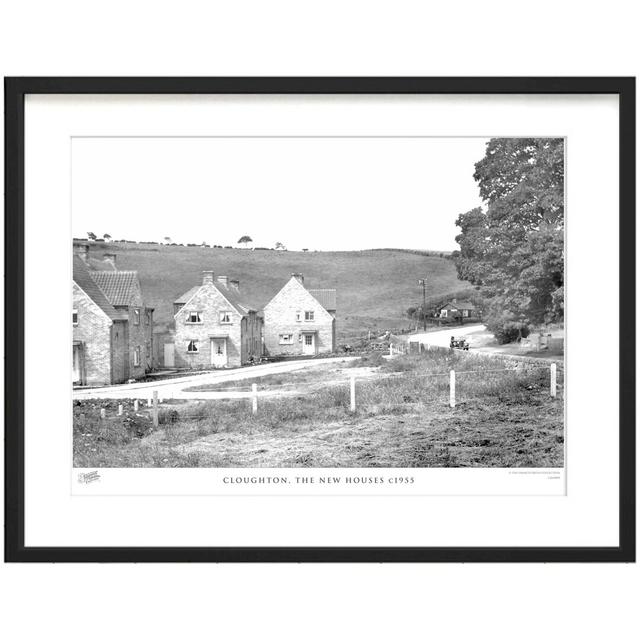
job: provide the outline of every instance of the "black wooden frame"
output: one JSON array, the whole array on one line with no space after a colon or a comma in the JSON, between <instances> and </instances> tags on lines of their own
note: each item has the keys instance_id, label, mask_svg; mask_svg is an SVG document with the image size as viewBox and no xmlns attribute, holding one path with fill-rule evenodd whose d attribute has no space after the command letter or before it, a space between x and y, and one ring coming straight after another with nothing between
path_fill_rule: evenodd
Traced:
<instances>
[{"instance_id":1,"label":"black wooden frame","mask_svg":"<svg viewBox=\"0 0 640 640\"><path fill-rule=\"evenodd\" d=\"M418 77L355 78L343 77L230 77L212 78L178 77L30 77L5 79L5 561L18 562L635 562L635 239L635 77L472 77L468 78ZM198 547L86 547L24 547L24 326L22 315L14 311L24 308L24 97L28 94L231 94L615 94L619 95L620 227L620 289L626 303L619 313L620 333L626 343L620 346L620 402L619 545L614 547Z\"/></svg>"}]
</instances>

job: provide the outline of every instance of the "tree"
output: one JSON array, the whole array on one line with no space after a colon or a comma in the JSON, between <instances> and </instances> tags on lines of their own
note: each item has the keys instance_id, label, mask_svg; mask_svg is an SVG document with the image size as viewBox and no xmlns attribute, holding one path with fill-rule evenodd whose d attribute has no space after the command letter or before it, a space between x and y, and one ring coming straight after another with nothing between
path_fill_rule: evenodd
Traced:
<instances>
[{"instance_id":1,"label":"tree","mask_svg":"<svg viewBox=\"0 0 640 640\"><path fill-rule=\"evenodd\" d=\"M103 238L108 241L111 240L112 236L110 234L106 233L104 235L103 233Z\"/></svg>"},{"instance_id":2,"label":"tree","mask_svg":"<svg viewBox=\"0 0 640 640\"><path fill-rule=\"evenodd\" d=\"M531 325L564 320L564 143L562 139L537 139L497 138L488 142L485 157L475 165L474 178L478 184L486 209L479 207L460 215L456 222L462 232L455 238L461 249L453 254L459 277L473 283L487 302L487 324L501 341L508 342L526 333Z\"/></svg>"},{"instance_id":3,"label":"tree","mask_svg":"<svg viewBox=\"0 0 640 640\"><path fill-rule=\"evenodd\" d=\"M287 250L286 249L285 245L281 242L276 242L275 245L275 249L283 250Z\"/></svg>"},{"instance_id":4,"label":"tree","mask_svg":"<svg viewBox=\"0 0 640 640\"><path fill-rule=\"evenodd\" d=\"M167 244L171 244L172 242L172 241L171 237L167 236L163 238L163 241Z\"/></svg>"},{"instance_id":5,"label":"tree","mask_svg":"<svg viewBox=\"0 0 640 640\"><path fill-rule=\"evenodd\" d=\"M95 233L91 232L87 232L87 235L88 239L95 241L97 237Z\"/></svg>"},{"instance_id":6,"label":"tree","mask_svg":"<svg viewBox=\"0 0 640 640\"><path fill-rule=\"evenodd\" d=\"M245 244L245 245L253 241L251 237L247 235L243 235L238 241L238 244Z\"/></svg>"}]
</instances>

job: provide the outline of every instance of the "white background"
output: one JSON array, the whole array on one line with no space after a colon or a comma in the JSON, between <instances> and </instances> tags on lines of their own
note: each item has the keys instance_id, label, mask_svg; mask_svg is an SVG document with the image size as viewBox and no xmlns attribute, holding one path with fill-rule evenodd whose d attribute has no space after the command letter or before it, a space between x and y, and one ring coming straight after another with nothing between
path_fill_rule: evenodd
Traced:
<instances>
[{"instance_id":1,"label":"white background","mask_svg":"<svg viewBox=\"0 0 640 640\"><path fill-rule=\"evenodd\" d=\"M54 310L47 319L48 331L58 338L47 345L47 357L58 366L71 358L71 330L65 310L70 309L71 251L50 252L51 246L69 247L71 135L221 135L247 131L270 135L471 135L507 136L520 133L566 137L567 228L566 365L568 492L563 496L562 480L531 476L526 490L520 475L503 477L504 489L495 490L495 470L443 470L447 481L438 487L442 472L417 468L414 497L381 495L382 491L371 484L338 500L302 497L281 499L282 492L262 486L261 497L235 500L214 495L175 499L172 494L195 495L179 479L213 485L224 472L219 470L153 471L138 469L104 473L104 493L123 493L122 478L130 478L128 498L70 496L71 406L66 376L52 376L45 387L37 386L43 367L41 342L28 339L25 348L26 387L25 394L25 543L29 546L177 546L323 546L615 546L618 541L618 443L615 419L618 399L616 349L601 349L596 354L583 347L593 341L592 328L582 320L593 312L593 292L608 290L608 304L617 308L617 266L618 112L616 96L179 96L28 96L25 113L25 233L27 238L25 276L25 335L36 336L42 331L41 308ZM150 476L159 485L176 475L175 487L148 498ZM415 231L428 235L430 222L418 214L412 221ZM355 216L342 223L345 234L358 232L361 220ZM593 261L594 250L607 250L608 261ZM350 185L340 182L331 185L341 198ZM616 327L608 327L608 339L617 344ZM309 494L309 488L292 486L297 494ZM42 286L43 264L47 272L47 287ZM437 495L458 493L452 501ZM519 493L535 494L525 499L512 497ZM608 224L600 224L604 211Z\"/></svg>"},{"instance_id":2,"label":"white background","mask_svg":"<svg viewBox=\"0 0 640 640\"><path fill-rule=\"evenodd\" d=\"M0 58L4 75L599 75L637 75L637 23L629 2L583 3L540 2L520 7L511 2L397 3L331 1L307 6L297 2L211 3L113 2L95 9L81 2L13 3L1 16ZM0 569L2 622L11 638L210 637L317 637L592 638L631 636L638 625L636 609L640 575L637 566L526 566L522 565L432 566L4 566Z\"/></svg>"}]
</instances>

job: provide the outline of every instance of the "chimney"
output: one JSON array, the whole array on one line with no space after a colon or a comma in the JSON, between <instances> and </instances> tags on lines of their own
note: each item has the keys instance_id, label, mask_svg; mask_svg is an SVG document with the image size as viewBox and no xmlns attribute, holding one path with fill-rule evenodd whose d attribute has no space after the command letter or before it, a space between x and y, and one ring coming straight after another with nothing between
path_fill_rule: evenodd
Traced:
<instances>
[{"instance_id":1,"label":"chimney","mask_svg":"<svg viewBox=\"0 0 640 640\"><path fill-rule=\"evenodd\" d=\"M457 299L455 298L454 298L450 301L454 304L456 304L457 303Z\"/></svg>"},{"instance_id":2,"label":"chimney","mask_svg":"<svg viewBox=\"0 0 640 640\"><path fill-rule=\"evenodd\" d=\"M232 289L239 293L240 292L239 285L240 284L239 280L235 279L231 279L233 280L229 280L229 284Z\"/></svg>"},{"instance_id":3,"label":"chimney","mask_svg":"<svg viewBox=\"0 0 640 640\"><path fill-rule=\"evenodd\" d=\"M214 272L212 271L203 271L203 278L202 283L205 284L213 284L214 280Z\"/></svg>"},{"instance_id":4,"label":"chimney","mask_svg":"<svg viewBox=\"0 0 640 640\"><path fill-rule=\"evenodd\" d=\"M224 275L221 275L216 277L216 281L220 284L224 286L226 288L228 288L228 276Z\"/></svg>"},{"instance_id":5,"label":"chimney","mask_svg":"<svg viewBox=\"0 0 640 640\"><path fill-rule=\"evenodd\" d=\"M116 254L110 253L108 253L103 255L103 260L109 263L115 268L116 264Z\"/></svg>"},{"instance_id":6,"label":"chimney","mask_svg":"<svg viewBox=\"0 0 640 640\"><path fill-rule=\"evenodd\" d=\"M88 262L89 244L88 242L73 242L73 248L74 254L77 255L86 263Z\"/></svg>"},{"instance_id":7,"label":"chimney","mask_svg":"<svg viewBox=\"0 0 640 640\"><path fill-rule=\"evenodd\" d=\"M291 276L300 282L300 284L304 285L304 277L302 273L292 273Z\"/></svg>"}]
</instances>

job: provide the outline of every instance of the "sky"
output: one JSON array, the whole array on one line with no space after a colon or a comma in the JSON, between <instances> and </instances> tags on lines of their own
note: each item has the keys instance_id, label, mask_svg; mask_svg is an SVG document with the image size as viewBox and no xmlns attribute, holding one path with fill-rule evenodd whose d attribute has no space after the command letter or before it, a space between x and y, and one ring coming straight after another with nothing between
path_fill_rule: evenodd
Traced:
<instances>
[{"instance_id":1,"label":"sky","mask_svg":"<svg viewBox=\"0 0 640 640\"><path fill-rule=\"evenodd\" d=\"M279 241L291 250L352 250L387 247L447 251L456 249L456 216L482 204L477 186L473 179L474 163L483 158L487 138L463 138L243 137L154 138L89 137L72 139L72 229L74 237L86 237L88 232L120 239L161 241L168 236L175 242L235 245L240 237L249 234L255 246L272 247Z\"/></svg>"}]
</instances>

